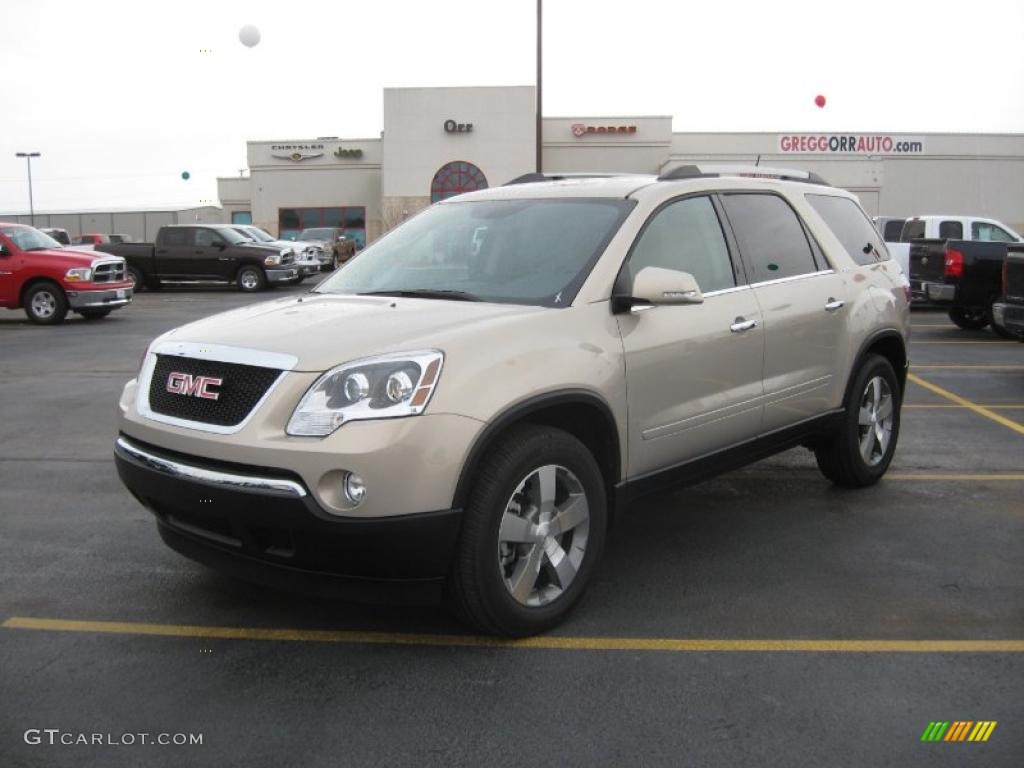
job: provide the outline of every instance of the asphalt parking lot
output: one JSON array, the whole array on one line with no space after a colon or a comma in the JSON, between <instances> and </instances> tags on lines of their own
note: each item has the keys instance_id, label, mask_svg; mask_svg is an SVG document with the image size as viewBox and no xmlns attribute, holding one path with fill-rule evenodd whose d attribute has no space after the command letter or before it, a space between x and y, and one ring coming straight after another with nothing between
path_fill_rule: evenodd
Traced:
<instances>
[{"instance_id":1,"label":"asphalt parking lot","mask_svg":"<svg viewBox=\"0 0 1024 768\"><path fill-rule=\"evenodd\" d=\"M132 306L96 323L72 319L60 328L31 327L20 312L0 312L0 766L102 765L425 765L1020 766L1024 744L1024 345L957 329L941 313L915 312L912 364L898 452L887 479L870 490L841 493L819 476L810 454L800 449L694 487L646 499L620 517L602 567L585 600L555 634L513 645L472 636L440 609L357 606L274 592L224 578L180 557L161 544L150 516L120 487L111 458L116 398L153 336L191 319L260 299L235 292L141 293ZM202 734L202 746L26 744L29 729L57 729L63 734ZM997 721L986 743L921 742L926 726L935 721Z\"/></svg>"}]
</instances>

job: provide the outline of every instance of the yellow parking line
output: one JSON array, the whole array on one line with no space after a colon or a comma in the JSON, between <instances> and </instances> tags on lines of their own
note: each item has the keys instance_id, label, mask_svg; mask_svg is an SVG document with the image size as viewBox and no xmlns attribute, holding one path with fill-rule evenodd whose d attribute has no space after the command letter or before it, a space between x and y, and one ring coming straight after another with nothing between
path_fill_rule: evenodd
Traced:
<instances>
[{"instance_id":1,"label":"yellow parking line","mask_svg":"<svg viewBox=\"0 0 1024 768\"><path fill-rule=\"evenodd\" d=\"M902 409L964 409L968 406L953 404L903 404ZM977 404L983 408L997 410L1008 410L1024 409L1024 405L1018 404Z\"/></svg>"},{"instance_id":2,"label":"yellow parking line","mask_svg":"<svg viewBox=\"0 0 1024 768\"><path fill-rule=\"evenodd\" d=\"M1016 364L966 364L946 363L924 364L915 364L911 363L911 370L919 370L968 369L991 370L1008 370L1013 371L1020 370L1024 370L1024 365Z\"/></svg>"},{"instance_id":3,"label":"yellow parking line","mask_svg":"<svg viewBox=\"0 0 1024 768\"><path fill-rule=\"evenodd\" d=\"M913 474L896 472L885 474L884 479L890 481L939 481L972 482L1006 481L1015 482L1024 482L1024 473L1009 473L997 474L993 473L979 474L957 474L925 473Z\"/></svg>"},{"instance_id":4,"label":"yellow parking line","mask_svg":"<svg viewBox=\"0 0 1024 768\"><path fill-rule=\"evenodd\" d=\"M1024 653L1024 640L818 640L796 639L700 639L542 636L516 640L470 635L451 635L353 631L228 627L12 617L2 623L4 628L19 629L213 639L318 642L383 645L469 647L517 649L697 652L835 652L858 653L889 652L914 653Z\"/></svg>"},{"instance_id":5,"label":"yellow parking line","mask_svg":"<svg viewBox=\"0 0 1024 768\"><path fill-rule=\"evenodd\" d=\"M976 404L943 388L924 380L912 373L908 373L908 380L930 391L1008 428L1024 436L1024 425L1007 418L990 409Z\"/></svg>"}]
</instances>

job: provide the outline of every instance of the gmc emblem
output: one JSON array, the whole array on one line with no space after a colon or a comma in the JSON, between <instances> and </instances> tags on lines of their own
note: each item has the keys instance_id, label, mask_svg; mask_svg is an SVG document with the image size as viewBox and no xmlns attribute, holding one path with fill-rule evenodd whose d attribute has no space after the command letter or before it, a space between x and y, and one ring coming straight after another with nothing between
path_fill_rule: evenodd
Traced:
<instances>
[{"instance_id":1,"label":"gmc emblem","mask_svg":"<svg viewBox=\"0 0 1024 768\"><path fill-rule=\"evenodd\" d=\"M171 372L168 377L166 385L166 390L171 393L213 400L219 400L219 392L213 391L209 388L222 385L223 379L206 376L194 376L190 374L179 372Z\"/></svg>"}]
</instances>

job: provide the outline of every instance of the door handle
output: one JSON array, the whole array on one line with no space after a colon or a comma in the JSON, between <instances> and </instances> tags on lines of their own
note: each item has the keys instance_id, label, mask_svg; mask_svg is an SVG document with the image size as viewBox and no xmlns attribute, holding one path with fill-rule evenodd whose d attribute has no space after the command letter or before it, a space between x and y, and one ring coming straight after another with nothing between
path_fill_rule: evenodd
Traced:
<instances>
[{"instance_id":1,"label":"door handle","mask_svg":"<svg viewBox=\"0 0 1024 768\"><path fill-rule=\"evenodd\" d=\"M736 333L743 333L756 327L758 323L754 320L745 320L741 317L738 317L734 323L730 327L731 332Z\"/></svg>"},{"instance_id":2,"label":"door handle","mask_svg":"<svg viewBox=\"0 0 1024 768\"><path fill-rule=\"evenodd\" d=\"M828 312L834 312L842 308L845 304L845 302L841 300L837 300L831 297L830 296L824 308Z\"/></svg>"}]
</instances>

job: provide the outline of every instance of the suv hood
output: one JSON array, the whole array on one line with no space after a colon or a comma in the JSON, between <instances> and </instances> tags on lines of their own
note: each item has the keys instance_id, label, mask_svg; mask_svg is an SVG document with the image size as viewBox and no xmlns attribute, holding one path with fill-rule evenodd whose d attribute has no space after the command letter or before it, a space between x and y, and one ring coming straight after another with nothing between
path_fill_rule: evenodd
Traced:
<instances>
[{"instance_id":1,"label":"suv hood","mask_svg":"<svg viewBox=\"0 0 1024 768\"><path fill-rule=\"evenodd\" d=\"M157 341L177 341L232 346L295 356L299 360L294 370L320 372L346 362L379 354L438 348L442 350L462 337L481 334L494 327L528 315L558 310L522 305L374 296L309 294L298 298L285 298L237 309L188 324L161 336Z\"/></svg>"}]
</instances>

